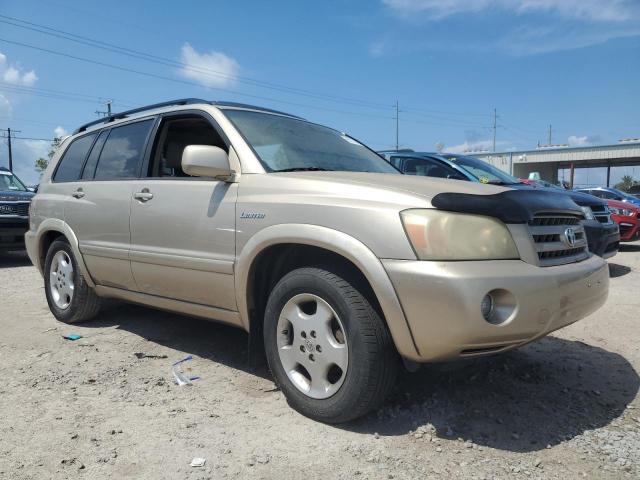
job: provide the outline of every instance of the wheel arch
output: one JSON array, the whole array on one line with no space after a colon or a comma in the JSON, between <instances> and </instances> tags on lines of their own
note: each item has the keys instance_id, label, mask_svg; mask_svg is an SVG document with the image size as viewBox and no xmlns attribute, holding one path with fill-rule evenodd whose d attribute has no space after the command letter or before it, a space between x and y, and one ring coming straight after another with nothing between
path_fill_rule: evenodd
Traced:
<instances>
[{"instance_id":1,"label":"wheel arch","mask_svg":"<svg viewBox=\"0 0 640 480\"><path fill-rule=\"evenodd\" d=\"M88 285L93 288L95 285L87 269L81 254L77 237L69 225L61 219L45 219L39 226L35 236L35 256L32 260L38 261L36 266L42 274L44 271L44 261L48 250L51 244L57 239L61 237L65 239L70 245L79 269Z\"/></svg>"},{"instance_id":2,"label":"wheel arch","mask_svg":"<svg viewBox=\"0 0 640 480\"><path fill-rule=\"evenodd\" d=\"M272 252L276 258L284 251L288 253L294 247L314 254L311 259L324 255L325 259L340 259L353 267L366 281L378 304L390 331L398 352L405 358L418 359L419 357L409 326L393 286L381 262L369 248L361 242L348 234L325 227L303 224L281 224L268 227L253 235L244 246L238 256L235 271L235 287L238 306L243 328L251 333L255 328L255 322L262 322L260 310L256 311L256 293L260 294L256 287L260 288L256 279L260 273L255 270L264 264L265 259ZM273 274L277 276L283 272L276 270ZM295 267L303 265L294 261Z\"/></svg>"}]
</instances>

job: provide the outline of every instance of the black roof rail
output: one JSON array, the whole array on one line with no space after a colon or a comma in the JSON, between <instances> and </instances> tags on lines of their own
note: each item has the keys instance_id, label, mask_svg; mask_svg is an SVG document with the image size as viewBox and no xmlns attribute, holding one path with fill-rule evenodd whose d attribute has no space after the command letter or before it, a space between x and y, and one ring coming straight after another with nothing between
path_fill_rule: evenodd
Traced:
<instances>
[{"instance_id":1,"label":"black roof rail","mask_svg":"<svg viewBox=\"0 0 640 480\"><path fill-rule=\"evenodd\" d=\"M75 134L85 131L89 127L103 123L109 123L115 120L122 119L134 114L146 111L170 106L203 103L211 104L212 102L206 100L195 98L186 98L158 103L125 111L124 112L116 113L104 118L87 123L81 126L72 133Z\"/></svg>"},{"instance_id":2,"label":"black roof rail","mask_svg":"<svg viewBox=\"0 0 640 480\"><path fill-rule=\"evenodd\" d=\"M196 98L183 98L154 104L125 111L108 116L85 124L81 126L73 132L74 135L83 131L92 126L104 123L109 123L119 119L123 119L134 114L146 111L171 106L176 106L194 104L207 104L222 107L255 109L255 110L289 116L294 118L303 119L301 117L276 110L241 103L218 101L212 101Z\"/></svg>"}]
</instances>

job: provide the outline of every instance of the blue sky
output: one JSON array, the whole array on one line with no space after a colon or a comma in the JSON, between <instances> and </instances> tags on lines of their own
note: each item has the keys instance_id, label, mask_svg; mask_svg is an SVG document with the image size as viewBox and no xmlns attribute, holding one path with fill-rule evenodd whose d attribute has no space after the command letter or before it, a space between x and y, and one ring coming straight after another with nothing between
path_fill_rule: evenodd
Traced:
<instances>
[{"instance_id":1,"label":"blue sky","mask_svg":"<svg viewBox=\"0 0 640 480\"><path fill-rule=\"evenodd\" d=\"M640 2L633 0L372 0L249 2L84 1L0 0L0 99L0 127L20 130L19 137L50 138L96 118L101 100L114 99L114 111L173 98L196 97L237 101L280 109L344 130L379 150L395 145L394 103L400 102L400 146L433 151L440 142L450 151L491 148L493 108L498 111L497 150L535 147L537 141L546 142L548 125L553 124L553 142L580 145L614 143L625 137L640 137ZM47 142L15 139L14 147L16 171L29 183L38 179L32 167L35 158L47 152ZM109 44L106 50L68 40L70 34ZM125 55L114 46L154 55L155 63ZM60 38L6 23L25 25L40 30L55 29ZM0 144L0 165L7 165L6 146ZM110 65L106 66L58 55L60 53Z\"/></svg>"}]
</instances>

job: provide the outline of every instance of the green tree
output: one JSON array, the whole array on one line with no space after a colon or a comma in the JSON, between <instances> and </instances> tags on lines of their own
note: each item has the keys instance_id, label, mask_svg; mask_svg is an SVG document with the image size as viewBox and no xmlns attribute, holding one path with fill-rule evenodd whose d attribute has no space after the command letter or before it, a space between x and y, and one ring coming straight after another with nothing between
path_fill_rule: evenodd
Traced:
<instances>
[{"instance_id":1,"label":"green tree","mask_svg":"<svg viewBox=\"0 0 640 480\"><path fill-rule=\"evenodd\" d=\"M35 170L41 174L45 171L50 161L56 152L60 145L62 138L60 137L55 137L52 141L46 158L42 157L36 159L34 167L35 167Z\"/></svg>"},{"instance_id":2,"label":"green tree","mask_svg":"<svg viewBox=\"0 0 640 480\"><path fill-rule=\"evenodd\" d=\"M632 176L628 175L624 175L619 183L615 184L615 188L627 192L631 187L639 184L640 182L634 180Z\"/></svg>"}]
</instances>

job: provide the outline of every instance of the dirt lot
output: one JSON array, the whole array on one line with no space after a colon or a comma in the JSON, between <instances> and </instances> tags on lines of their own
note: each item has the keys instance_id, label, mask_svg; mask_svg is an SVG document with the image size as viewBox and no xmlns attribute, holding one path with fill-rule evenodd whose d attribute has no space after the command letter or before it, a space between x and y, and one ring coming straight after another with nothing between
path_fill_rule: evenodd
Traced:
<instances>
[{"instance_id":1,"label":"dirt lot","mask_svg":"<svg viewBox=\"0 0 640 480\"><path fill-rule=\"evenodd\" d=\"M224 478L561 478L640 478L639 323L640 293L640 246L628 246L610 261L612 288L608 303L599 312L551 337L511 353L452 367L426 368L415 374L404 374L384 409L354 423L336 427L312 422L291 410L265 370L253 371L246 365L246 335L241 331L195 319L128 305L113 306L88 325L69 326L56 322L47 308L40 276L24 255L0 255L0 479L78 478L211 479ZM173 384L170 363L192 353L191 374L201 377L192 387ZM205 467L190 467L193 457L206 457ZM78 341L63 340L62 335L72 332L84 336ZM167 358L136 358L137 352Z\"/></svg>"}]
</instances>

